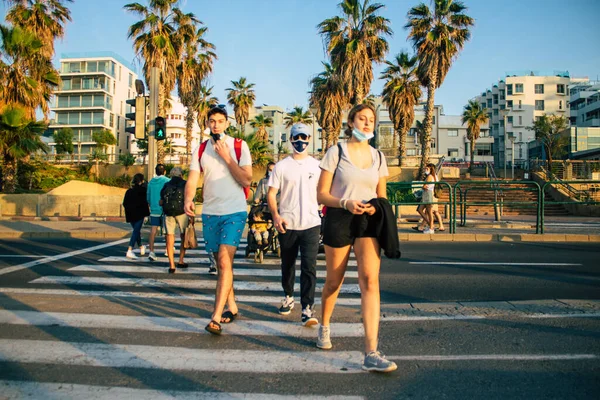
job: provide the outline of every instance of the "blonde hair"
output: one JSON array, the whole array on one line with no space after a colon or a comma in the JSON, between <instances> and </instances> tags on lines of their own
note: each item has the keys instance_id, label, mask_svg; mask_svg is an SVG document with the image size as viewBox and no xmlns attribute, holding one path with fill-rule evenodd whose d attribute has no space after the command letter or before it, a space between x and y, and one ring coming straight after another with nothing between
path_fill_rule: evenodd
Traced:
<instances>
[{"instance_id":1,"label":"blonde hair","mask_svg":"<svg viewBox=\"0 0 600 400\"><path fill-rule=\"evenodd\" d=\"M354 119L356 115L357 114L362 111L366 109L368 109L372 111L376 119L376 111L371 105L362 103L364 104L359 104L353 107L348 114L347 121L347 126L344 132L348 138L352 136L352 131L353 129L349 126L349 122L353 122ZM378 121L375 121L375 126L377 122Z\"/></svg>"}]
</instances>

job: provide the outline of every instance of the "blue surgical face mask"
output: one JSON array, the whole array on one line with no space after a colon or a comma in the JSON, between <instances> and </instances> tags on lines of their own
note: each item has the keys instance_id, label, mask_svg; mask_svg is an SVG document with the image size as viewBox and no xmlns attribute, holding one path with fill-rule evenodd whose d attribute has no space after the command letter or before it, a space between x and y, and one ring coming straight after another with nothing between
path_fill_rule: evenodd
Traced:
<instances>
[{"instance_id":1,"label":"blue surgical face mask","mask_svg":"<svg viewBox=\"0 0 600 400\"><path fill-rule=\"evenodd\" d=\"M363 142L363 141L372 139L375 136L373 135L375 134L371 133L366 134L354 128L352 132L353 135L358 141Z\"/></svg>"},{"instance_id":2,"label":"blue surgical face mask","mask_svg":"<svg viewBox=\"0 0 600 400\"><path fill-rule=\"evenodd\" d=\"M295 152L300 154L305 152L308 148L309 142L307 141L297 140L291 142L293 149Z\"/></svg>"}]
</instances>

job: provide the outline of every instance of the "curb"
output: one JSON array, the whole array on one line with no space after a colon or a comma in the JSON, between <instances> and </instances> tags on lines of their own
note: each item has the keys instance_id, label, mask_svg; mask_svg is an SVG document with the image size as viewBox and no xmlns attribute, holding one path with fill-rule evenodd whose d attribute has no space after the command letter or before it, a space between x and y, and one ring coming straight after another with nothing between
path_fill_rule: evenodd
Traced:
<instances>
[{"instance_id":1,"label":"curb","mask_svg":"<svg viewBox=\"0 0 600 400\"><path fill-rule=\"evenodd\" d=\"M600 235L570 234L558 234L554 233L546 234L531 234L527 233L521 234L480 234L476 233L470 234L465 233L453 234L438 234L428 235L420 233L398 233L400 242L567 242L574 243L578 242L585 243L589 242L600 243ZM94 239L120 239L130 237L131 232L127 231L104 231L70 232L61 231L55 232L23 232L11 231L9 232L0 232L0 239L16 239L21 238L40 239L63 238Z\"/></svg>"}]
</instances>

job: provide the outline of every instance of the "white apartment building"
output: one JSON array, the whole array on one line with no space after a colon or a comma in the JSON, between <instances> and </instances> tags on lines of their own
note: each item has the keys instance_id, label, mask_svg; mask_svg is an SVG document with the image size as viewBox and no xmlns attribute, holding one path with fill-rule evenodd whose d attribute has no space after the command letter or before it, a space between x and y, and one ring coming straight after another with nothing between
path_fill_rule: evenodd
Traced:
<instances>
[{"instance_id":1,"label":"white apartment building","mask_svg":"<svg viewBox=\"0 0 600 400\"><path fill-rule=\"evenodd\" d=\"M73 141L75 145L75 153L81 161L86 161L90 153L96 144L92 138L92 134L103 129L110 130L117 139L117 145L108 147L109 162L113 162L118 159L119 154L128 153L130 149L129 135L125 133L125 126L126 100L135 96L135 80L137 76L131 64L118 55L112 52L92 52L88 53L61 54L60 67L61 84L54 94L54 101L51 110L54 114L52 122L48 128L53 131L63 128L71 128L73 132ZM54 143L50 142L51 152L55 153Z\"/></svg>"},{"instance_id":2,"label":"white apartment building","mask_svg":"<svg viewBox=\"0 0 600 400\"><path fill-rule=\"evenodd\" d=\"M186 109L176 96L170 99L171 109L165 113L166 126L167 136L166 140L170 143L165 152L165 162L177 164L184 161L183 157L186 153ZM200 128L195 117L192 127L192 135L191 150L193 151L200 142L201 138L200 132ZM133 134L130 139L134 140Z\"/></svg>"},{"instance_id":3,"label":"white apartment building","mask_svg":"<svg viewBox=\"0 0 600 400\"><path fill-rule=\"evenodd\" d=\"M532 126L535 119L544 114L552 114L563 115L569 119L569 87L586 79L571 78L568 71L532 71L528 70L507 72L505 79L501 80L476 98L483 107L487 108L490 119L491 135L494 139L494 160L496 167L509 166L514 158L515 165L527 168L530 142L535 141L535 133L527 128Z\"/></svg>"},{"instance_id":4,"label":"white apartment building","mask_svg":"<svg viewBox=\"0 0 600 400\"><path fill-rule=\"evenodd\" d=\"M588 81L573 85L570 89L570 119L571 125L579 127L600 127L600 81L596 82L592 82Z\"/></svg>"}]
</instances>

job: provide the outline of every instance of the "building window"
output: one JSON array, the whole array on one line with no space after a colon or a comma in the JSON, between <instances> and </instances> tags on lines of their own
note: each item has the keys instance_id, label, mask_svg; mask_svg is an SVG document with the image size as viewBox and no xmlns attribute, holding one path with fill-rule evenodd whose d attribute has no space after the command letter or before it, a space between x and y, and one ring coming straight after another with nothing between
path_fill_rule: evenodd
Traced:
<instances>
[{"instance_id":1,"label":"building window","mask_svg":"<svg viewBox=\"0 0 600 400\"><path fill-rule=\"evenodd\" d=\"M430 139L431 143L431 147L432 149L436 148L436 142L434 138L432 138Z\"/></svg>"},{"instance_id":2,"label":"building window","mask_svg":"<svg viewBox=\"0 0 600 400\"><path fill-rule=\"evenodd\" d=\"M458 130L456 129L449 129L448 132L448 136L451 137L458 137Z\"/></svg>"},{"instance_id":3,"label":"building window","mask_svg":"<svg viewBox=\"0 0 600 400\"><path fill-rule=\"evenodd\" d=\"M513 86L512 84L508 84L506 85L507 95L512 95L513 93Z\"/></svg>"},{"instance_id":4,"label":"building window","mask_svg":"<svg viewBox=\"0 0 600 400\"><path fill-rule=\"evenodd\" d=\"M522 124L522 116L519 116L518 119L520 127Z\"/></svg>"},{"instance_id":5,"label":"building window","mask_svg":"<svg viewBox=\"0 0 600 400\"><path fill-rule=\"evenodd\" d=\"M432 116L432 124L433 124L437 123L435 122L436 120L435 116Z\"/></svg>"},{"instance_id":6,"label":"building window","mask_svg":"<svg viewBox=\"0 0 600 400\"><path fill-rule=\"evenodd\" d=\"M522 136L522 132L519 132L518 135L518 142L522 142L523 140Z\"/></svg>"},{"instance_id":7,"label":"building window","mask_svg":"<svg viewBox=\"0 0 600 400\"><path fill-rule=\"evenodd\" d=\"M513 116L508 116L507 119L507 123L509 124L513 124Z\"/></svg>"},{"instance_id":8,"label":"building window","mask_svg":"<svg viewBox=\"0 0 600 400\"><path fill-rule=\"evenodd\" d=\"M407 156L414 156L418 155L416 153L416 149L412 148L411 149L407 149Z\"/></svg>"},{"instance_id":9,"label":"building window","mask_svg":"<svg viewBox=\"0 0 600 400\"><path fill-rule=\"evenodd\" d=\"M492 99L487 99L487 108L492 108Z\"/></svg>"},{"instance_id":10,"label":"building window","mask_svg":"<svg viewBox=\"0 0 600 400\"><path fill-rule=\"evenodd\" d=\"M512 108L513 106L513 101L511 100L507 100L507 106L508 108Z\"/></svg>"},{"instance_id":11,"label":"building window","mask_svg":"<svg viewBox=\"0 0 600 400\"><path fill-rule=\"evenodd\" d=\"M522 100L519 100L518 107L518 109L521 109L522 107Z\"/></svg>"},{"instance_id":12,"label":"building window","mask_svg":"<svg viewBox=\"0 0 600 400\"><path fill-rule=\"evenodd\" d=\"M493 96L493 104L498 104L498 96L499 95L495 94Z\"/></svg>"},{"instance_id":13,"label":"building window","mask_svg":"<svg viewBox=\"0 0 600 400\"><path fill-rule=\"evenodd\" d=\"M504 121L502 118L499 122L499 126L502 128L504 128Z\"/></svg>"},{"instance_id":14,"label":"building window","mask_svg":"<svg viewBox=\"0 0 600 400\"><path fill-rule=\"evenodd\" d=\"M544 94L544 85L542 84L535 84L534 88L535 90L535 94Z\"/></svg>"},{"instance_id":15,"label":"building window","mask_svg":"<svg viewBox=\"0 0 600 400\"><path fill-rule=\"evenodd\" d=\"M563 84L557 84L557 94L565 94L565 85Z\"/></svg>"},{"instance_id":16,"label":"building window","mask_svg":"<svg viewBox=\"0 0 600 400\"><path fill-rule=\"evenodd\" d=\"M499 94L500 92L500 100L505 100L505 91L504 89L500 89Z\"/></svg>"},{"instance_id":17,"label":"building window","mask_svg":"<svg viewBox=\"0 0 600 400\"><path fill-rule=\"evenodd\" d=\"M482 110L486 108L486 103L481 103L480 106L481 104L481 108Z\"/></svg>"},{"instance_id":18,"label":"building window","mask_svg":"<svg viewBox=\"0 0 600 400\"><path fill-rule=\"evenodd\" d=\"M499 110L498 109L494 109L493 111L493 115L496 116L500 115L499 114Z\"/></svg>"},{"instance_id":19,"label":"building window","mask_svg":"<svg viewBox=\"0 0 600 400\"><path fill-rule=\"evenodd\" d=\"M562 100L559 100L559 105L558 109L561 110L563 109L563 104Z\"/></svg>"},{"instance_id":20,"label":"building window","mask_svg":"<svg viewBox=\"0 0 600 400\"><path fill-rule=\"evenodd\" d=\"M515 85L515 93L523 93L524 89L523 84L518 83L516 84Z\"/></svg>"},{"instance_id":21,"label":"building window","mask_svg":"<svg viewBox=\"0 0 600 400\"><path fill-rule=\"evenodd\" d=\"M456 158L460 156L459 155L458 149L450 149L449 147L448 152L448 157L452 157Z\"/></svg>"},{"instance_id":22,"label":"building window","mask_svg":"<svg viewBox=\"0 0 600 400\"><path fill-rule=\"evenodd\" d=\"M408 136L415 136L416 132L416 128L411 128L408 133Z\"/></svg>"},{"instance_id":23,"label":"building window","mask_svg":"<svg viewBox=\"0 0 600 400\"><path fill-rule=\"evenodd\" d=\"M544 100L535 100L535 110L539 110L543 111L544 109Z\"/></svg>"}]
</instances>

